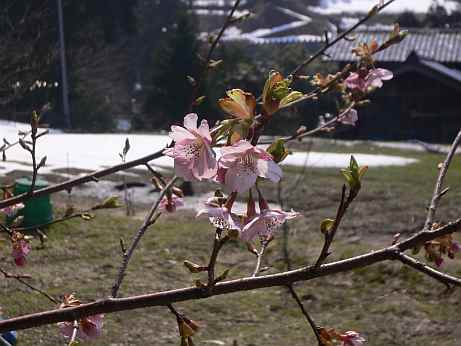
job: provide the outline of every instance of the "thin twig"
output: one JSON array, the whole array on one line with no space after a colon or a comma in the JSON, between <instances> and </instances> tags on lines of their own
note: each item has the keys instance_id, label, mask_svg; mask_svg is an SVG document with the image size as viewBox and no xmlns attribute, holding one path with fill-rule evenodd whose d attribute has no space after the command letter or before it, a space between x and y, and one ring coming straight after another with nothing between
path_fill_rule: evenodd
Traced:
<instances>
[{"instance_id":1,"label":"thin twig","mask_svg":"<svg viewBox=\"0 0 461 346\"><path fill-rule=\"evenodd\" d=\"M287 285L288 288L293 298L296 302L298 306L308 322L314 333L317 339L318 343L319 346L324 346L320 335L319 328L314 321L305 308L302 302L293 287L293 285Z\"/></svg>"},{"instance_id":2,"label":"thin twig","mask_svg":"<svg viewBox=\"0 0 461 346\"><path fill-rule=\"evenodd\" d=\"M73 346L76 340L79 327L79 324L77 320L75 320L73 326L73 330L71 338L68 345L71 346Z\"/></svg>"},{"instance_id":3,"label":"thin twig","mask_svg":"<svg viewBox=\"0 0 461 346\"><path fill-rule=\"evenodd\" d=\"M226 235L221 238L222 230L218 228L215 233L215 235L212 252L210 258L209 263L207 267L208 279L208 285L206 286L210 292L215 284L215 268L217 260L219 253L223 246L230 238Z\"/></svg>"},{"instance_id":4,"label":"thin twig","mask_svg":"<svg viewBox=\"0 0 461 346\"><path fill-rule=\"evenodd\" d=\"M397 257L401 262L433 278L447 286L447 288L450 288L450 285L461 286L461 279L445 273L439 271L425 264L410 256L403 253L398 253Z\"/></svg>"},{"instance_id":5,"label":"thin twig","mask_svg":"<svg viewBox=\"0 0 461 346\"><path fill-rule=\"evenodd\" d=\"M29 279L32 277L29 275L22 275L12 274L0 268L0 273L2 273L3 274L5 278L10 278L14 279L22 284L26 286L30 289L39 293L55 304L58 304L58 301L50 295L44 291L30 284L23 279Z\"/></svg>"},{"instance_id":6,"label":"thin twig","mask_svg":"<svg viewBox=\"0 0 461 346\"><path fill-rule=\"evenodd\" d=\"M149 227L158 219L159 215L158 214L155 218L154 215L158 209L161 200L165 196L169 189L173 186L177 179L177 177L173 177L169 183L165 187L161 192L156 202L152 206L145 218L143 223L134 236L127 252L123 254L123 259L119 271L118 275L114 284L112 288L112 297L117 297L118 292L124 279L129 262L135 251L141 239Z\"/></svg>"},{"instance_id":7,"label":"thin twig","mask_svg":"<svg viewBox=\"0 0 461 346\"><path fill-rule=\"evenodd\" d=\"M461 129L457 135L445 160L440 170L435 186L433 194L430 205L428 209L427 215L424 227L424 230L428 230L432 227L433 219L435 215L438 206L441 198L444 194L442 190L444 181L445 178L453 158L459 145L461 141Z\"/></svg>"},{"instance_id":8,"label":"thin twig","mask_svg":"<svg viewBox=\"0 0 461 346\"><path fill-rule=\"evenodd\" d=\"M257 254L257 262L254 270L251 277L256 277L260 271L261 264L262 260L262 258L267 247L268 243L267 241L263 241L261 245L261 249L260 250Z\"/></svg>"},{"instance_id":9,"label":"thin twig","mask_svg":"<svg viewBox=\"0 0 461 346\"><path fill-rule=\"evenodd\" d=\"M332 226L331 229L326 232L324 236L325 238L324 244L320 254L316 262L315 267L319 267L325 260L330 254L329 250L341 221L347 210L351 202L352 202L356 195L350 192L346 200L346 190L347 190L345 185L343 185L342 189L340 202L339 206L337 210L336 217Z\"/></svg>"},{"instance_id":10,"label":"thin twig","mask_svg":"<svg viewBox=\"0 0 461 346\"><path fill-rule=\"evenodd\" d=\"M324 55L328 49L335 45L338 42L349 35L356 29L385 8L396 0L388 0L383 6L379 7L378 11L375 14L371 11L363 18L347 30L342 33L332 40L328 42L320 49L315 53L305 60L294 69L291 73L294 79L298 78L303 69L319 57Z\"/></svg>"}]
</instances>

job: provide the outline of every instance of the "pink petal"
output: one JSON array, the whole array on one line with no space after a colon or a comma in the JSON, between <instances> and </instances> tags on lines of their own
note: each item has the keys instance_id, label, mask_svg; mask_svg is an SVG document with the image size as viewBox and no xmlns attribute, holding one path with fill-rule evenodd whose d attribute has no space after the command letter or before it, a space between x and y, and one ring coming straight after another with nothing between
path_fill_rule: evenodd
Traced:
<instances>
[{"instance_id":1,"label":"pink petal","mask_svg":"<svg viewBox=\"0 0 461 346\"><path fill-rule=\"evenodd\" d=\"M228 169L226 173L225 180L225 184L228 189L232 192L236 192L241 193L245 192L255 185L257 179L257 175L252 171L246 167L241 165L236 165L233 167Z\"/></svg>"},{"instance_id":2,"label":"pink petal","mask_svg":"<svg viewBox=\"0 0 461 346\"><path fill-rule=\"evenodd\" d=\"M201 136L208 141L209 144L211 144L212 140L210 132L209 127L207 120L203 119L201 122L200 126L197 131L200 135Z\"/></svg>"},{"instance_id":3,"label":"pink petal","mask_svg":"<svg viewBox=\"0 0 461 346\"><path fill-rule=\"evenodd\" d=\"M393 77L393 73L390 71L385 69L379 68L375 69L375 70L377 74L380 78L380 79L385 80L391 80Z\"/></svg>"},{"instance_id":4,"label":"pink petal","mask_svg":"<svg viewBox=\"0 0 461 346\"><path fill-rule=\"evenodd\" d=\"M282 170L278 164L276 164L273 160L268 161L260 159L257 162L257 172L258 176L269 179L274 182L278 182L281 178L283 174Z\"/></svg>"},{"instance_id":5,"label":"pink petal","mask_svg":"<svg viewBox=\"0 0 461 346\"><path fill-rule=\"evenodd\" d=\"M186 181L195 181L196 179L192 173L191 169L186 165L184 165L180 163L175 160L174 167L175 171L175 175L179 177L184 179Z\"/></svg>"},{"instance_id":6,"label":"pink petal","mask_svg":"<svg viewBox=\"0 0 461 346\"><path fill-rule=\"evenodd\" d=\"M193 131L197 131L197 127L198 115L195 113L189 113L191 114L187 114L184 119L184 127L189 130Z\"/></svg>"},{"instance_id":7,"label":"pink petal","mask_svg":"<svg viewBox=\"0 0 461 346\"><path fill-rule=\"evenodd\" d=\"M172 127L171 125L171 130L169 133L169 137L177 143L180 143L186 140L195 140L196 138L194 134L182 127L173 125Z\"/></svg>"}]
</instances>

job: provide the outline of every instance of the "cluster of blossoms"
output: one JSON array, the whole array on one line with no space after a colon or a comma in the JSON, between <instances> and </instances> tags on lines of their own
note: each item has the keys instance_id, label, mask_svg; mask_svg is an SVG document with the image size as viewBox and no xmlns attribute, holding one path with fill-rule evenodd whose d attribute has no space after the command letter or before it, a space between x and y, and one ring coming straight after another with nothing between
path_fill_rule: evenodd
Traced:
<instances>
[{"instance_id":1,"label":"cluster of blossoms","mask_svg":"<svg viewBox=\"0 0 461 346\"><path fill-rule=\"evenodd\" d=\"M238 231L242 240L250 241L257 236L266 237L272 235L273 231L286 220L296 217L299 213L277 210L271 210L260 194L260 214L256 213L253 200L250 193L247 215L239 216L232 213L232 206L238 194L244 193L252 189L258 178L264 178L276 183L282 178L282 170L269 153L246 140L240 139L231 145L225 146L220 149L221 156L217 159L212 147L213 141L207 121L203 120L197 128L197 114L188 114L184 119L184 127L172 126L170 136L175 142L174 147L165 150L165 154L174 158L175 170L176 175L187 181L201 180L211 180L221 184L230 195L228 199L218 198L211 198L205 204L205 208L199 211L198 216L206 214L214 226L221 229ZM170 203L176 203L172 198Z\"/></svg>"},{"instance_id":2,"label":"cluster of blossoms","mask_svg":"<svg viewBox=\"0 0 461 346\"><path fill-rule=\"evenodd\" d=\"M77 332L76 337L82 340L91 340L101 335L103 324L104 314L97 314L97 315L89 316L81 319L77 321L77 323L68 321L64 322L59 322L58 326L62 334L67 338L71 338L75 329L77 328ZM64 308L75 307L81 305L81 302L75 298L74 293L69 295L65 295L62 304L60 304L59 308Z\"/></svg>"},{"instance_id":3,"label":"cluster of blossoms","mask_svg":"<svg viewBox=\"0 0 461 346\"><path fill-rule=\"evenodd\" d=\"M16 265L19 266L24 266L26 262L26 256L31 252L31 246L29 242L21 232L13 231L11 236L12 248L12 256Z\"/></svg>"},{"instance_id":4,"label":"cluster of blossoms","mask_svg":"<svg viewBox=\"0 0 461 346\"><path fill-rule=\"evenodd\" d=\"M363 345L367 340L361 336L358 332L354 331L347 331L344 333L340 333L333 329L329 329L321 328L320 331L320 337L324 346L332 346L335 341L340 343L341 346L359 346Z\"/></svg>"},{"instance_id":5,"label":"cluster of blossoms","mask_svg":"<svg viewBox=\"0 0 461 346\"><path fill-rule=\"evenodd\" d=\"M425 256L428 261L434 262L437 267L441 267L444 262L444 255L448 256L450 259L454 259L456 253L461 252L461 247L460 243L453 239L452 233L447 235L437 238L424 244ZM436 228L439 225L435 225Z\"/></svg>"}]
</instances>

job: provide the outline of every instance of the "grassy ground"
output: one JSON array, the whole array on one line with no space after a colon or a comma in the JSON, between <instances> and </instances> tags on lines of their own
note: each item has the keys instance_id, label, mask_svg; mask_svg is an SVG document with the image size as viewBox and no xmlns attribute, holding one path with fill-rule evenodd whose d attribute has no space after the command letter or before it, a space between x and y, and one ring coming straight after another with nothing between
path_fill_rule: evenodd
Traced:
<instances>
[{"instance_id":1,"label":"grassy ground","mask_svg":"<svg viewBox=\"0 0 461 346\"><path fill-rule=\"evenodd\" d=\"M354 329L363 332L371 345L428 345L455 346L461 344L460 321L461 291L444 292L444 286L397 263L388 262L347 273L298 284L296 288L307 308L319 324L343 330ZM363 145L346 149L338 145L328 144L313 149L335 152L345 151L387 154L415 157L420 162L406 167L372 168L367 174L362 191L341 228L333 250L332 261L391 244L394 233L410 234L419 228L425 219L425 208L432 191L438 163L443 160L443 156L390 149L378 149ZM93 221L74 220L51 227L48 232L49 240L42 249L36 241L25 271L35 276L33 282L57 297L65 293L74 292L85 302L108 296L120 261L119 238L128 241L140 222L140 216L127 218L118 213L101 212ZM200 301L178 304L177 308L205 326L195 340L198 345L233 345L234 340L240 345L316 345L311 332L298 309L284 288L273 288L223 296ZM169 289L190 285L196 279L181 266L184 259L205 264L212 243L213 229L205 220L196 220L192 212L185 211L165 217L146 234L129 268L129 272L121 291L123 296ZM302 212L304 217L290 223L289 251L294 267L312 263L318 254L321 243L319 222L326 217L333 217L339 198L342 179L337 169L309 169L301 176L299 168L286 168L284 186L286 206ZM92 345L178 345L175 321L165 308L150 308L105 316L104 335ZM0 281L0 305L9 317L52 307L47 300L10 280ZM220 256L218 272L232 267L231 277L242 277L252 272L255 258L238 242L227 244ZM438 215L443 221L458 217L461 197L461 162L457 158L446 182L452 189L442 202ZM20 345L66 345L54 325L20 332ZM268 250L264 262L271 272L284 270L280 233ZM461 275L461 259L447 262L446 271ZM267 184L265 194L276 202L276 188ZM2 264L11 262L8 251L4 250ZM9 245L3 240L3 249ZM5 269L15 270L11 265Z\"/></svg>"}]
</instances>

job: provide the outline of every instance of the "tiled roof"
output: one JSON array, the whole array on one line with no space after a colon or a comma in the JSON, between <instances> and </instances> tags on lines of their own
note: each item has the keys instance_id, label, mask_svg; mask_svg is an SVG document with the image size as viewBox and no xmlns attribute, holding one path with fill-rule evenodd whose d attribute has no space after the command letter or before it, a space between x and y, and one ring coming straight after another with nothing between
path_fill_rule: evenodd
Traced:
<instances>
[{"instance_id":1,"label":"tiled roof","mask_svg":"<svg viewBox=\"0 0 461 346\"><path fill-rule=\"evenodd\" d=\"M399 44L391 47L382 52L377 53L375 57L377 61L388 62L404 62L412 52L415 52L420 58L443 63L456 63L461 62L461 31L454 30L426 29L409 29L409 35ZM369 42L374 38L380 43L384 42L388 36L388 32L380 31L359 31L354 34L355 41L343 40L327 51L327 53L333 61L353 61L357 58L350 52L359 42Z\"/></svg>"}]
</instances>

